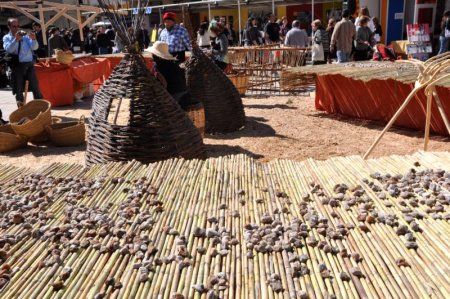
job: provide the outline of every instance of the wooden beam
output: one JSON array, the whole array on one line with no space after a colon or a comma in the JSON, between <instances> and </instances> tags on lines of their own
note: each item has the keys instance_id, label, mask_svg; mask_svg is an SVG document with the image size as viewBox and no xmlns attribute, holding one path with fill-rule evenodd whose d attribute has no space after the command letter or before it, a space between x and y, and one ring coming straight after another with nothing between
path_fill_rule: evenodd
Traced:
<instances>
[{"instance_id":1,"label":"wooden beam","mask_svg":"<svg viewBox=\"0 0 450 299\"><path fill-rule=\"evenodd\" d=\"M47 29L47 27L51 25L60 18L63 14L67 12L69 10L66 8L60 11L48 21L45 25L45 29Z\"/></svg>"},{"instance_id":2,"label":"wooden beam","mask_svg":"<svg viewBox=\"0 0 450 299\"><path fill-rule=\"evenodd\" d=\"M83 28L85 26L82 26L81 13L79 9L77 9L77 19L78 19L76 23L78 24L79 31L80 37L80 39L83 43L84 39Z\"/></svg>"},{"instance_id":3,"label":"wooden beam","mask_svg":"<svg viewBox=\"0 0 450 299\"><path fill-rule=\"evenodd\" d=\"M77 24L78 22L79 21L75 18L71 16L66 13L64 13L63 16L73 22Z\"/></svg>"},{"instance_id":4,"label":"wooden beam","mask_svg":"<svg viewBox=\"0 0 450 299\"><path fill-rule=\"evenodd\" d=\"M13 3L12 6L26 16L36 22L40 22L40 20L35 17L23 8L22 7L18 7L17 5Z\"/></svg>"},{"instance_id":5,"label":"wooden beam","mask_svg":"<svg viewBox=\"0 0 450 299\"><path fill-rule=\"evenodd\" d=\"M81 26L82 28L86 26L88 24L94 19L96 18L99 13L94 12L93 15L92 15L83 22Z\"/></svg>"}]
</instances>

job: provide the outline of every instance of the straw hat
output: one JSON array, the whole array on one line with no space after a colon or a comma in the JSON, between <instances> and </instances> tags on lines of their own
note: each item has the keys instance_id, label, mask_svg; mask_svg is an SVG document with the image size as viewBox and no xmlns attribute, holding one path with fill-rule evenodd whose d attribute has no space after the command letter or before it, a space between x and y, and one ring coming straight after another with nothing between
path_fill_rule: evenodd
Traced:
<instances>
[{"instance_id":1,"label":"straw hat","mask_svg":"<svg viewBox=\"0 0 450 299\"><path fill-rule=\"evenodd\" d=\"M146 49L145 50L145 51L157 56L163 59L168 60L176 60L176 57L172 56L169 52L169 47L167 43L159 41L156 41L153 45L153 46Z\"/></svg>"}]
</instances>

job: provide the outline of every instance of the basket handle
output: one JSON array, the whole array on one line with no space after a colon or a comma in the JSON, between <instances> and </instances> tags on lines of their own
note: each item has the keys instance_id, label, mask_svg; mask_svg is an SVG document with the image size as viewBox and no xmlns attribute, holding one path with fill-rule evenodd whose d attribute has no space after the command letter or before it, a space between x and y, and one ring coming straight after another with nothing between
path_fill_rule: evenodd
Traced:
<instances>
[{"instance_id":1,"label":"basket handle","mask_svg":"<svg viewBox=\"0 0 450 299\"><path fill-rule=\"evenodd\" d=\"M79 124L84 124L85 122L85 116L83 115L80 117Z\"/></svg>"}]
</instances>

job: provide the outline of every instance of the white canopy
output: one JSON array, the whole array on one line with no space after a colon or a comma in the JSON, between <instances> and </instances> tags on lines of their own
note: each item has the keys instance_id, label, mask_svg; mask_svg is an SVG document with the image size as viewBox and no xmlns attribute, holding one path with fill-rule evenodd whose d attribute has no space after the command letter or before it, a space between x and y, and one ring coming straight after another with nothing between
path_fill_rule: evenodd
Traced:
<instances>
[{"instance_id":1,"label":"white canopy","mask_svg":"<svg viewBox=\"0 0 450 299\"><path fill-rule=\"evenodd\" d=\"M92 24L92 27L101 27L101 26L105 27L110 25L112 24L108 21L102 21Z\"/></svg>"}]
</instances>

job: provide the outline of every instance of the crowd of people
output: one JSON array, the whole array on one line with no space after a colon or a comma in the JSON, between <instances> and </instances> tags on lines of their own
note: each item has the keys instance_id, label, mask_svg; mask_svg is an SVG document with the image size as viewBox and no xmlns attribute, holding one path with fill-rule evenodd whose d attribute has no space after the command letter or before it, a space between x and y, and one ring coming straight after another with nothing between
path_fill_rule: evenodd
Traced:
<instances>
[{"instance_id":1,"label":"crowd of people","mask_svg":"<svg viewBox=\"0 0 450 299\"><path fill-rule=\"evenodd\" d=\"M252 17L248 19L246 27L243 32L243 44L246 46L255 46L267 44L283 44L287 46L303 48L318 45L322 48L323 55L320 55L320 60L314 60L313 54L313 64L331 63L332 59L336 59L340 63L349 61L351 56L355 60L366 60L371 58L372 48L379 41L382 34L382 29L377 17L371 17L367 7L362 7L358 17L355 20L348 10L343 10L341 20L337 21L331 17L325 27L320 19L312 20L311 26L312 32L311 37L306 30L301 28L301 24L299 20L294 20L290 25L286 16L277 21L274 14L267 14L266 23L258 18Z\"/></svg>"}]
</instances>

